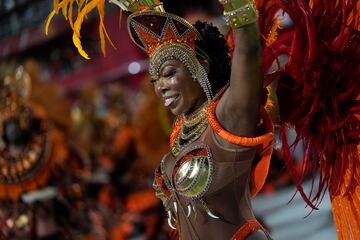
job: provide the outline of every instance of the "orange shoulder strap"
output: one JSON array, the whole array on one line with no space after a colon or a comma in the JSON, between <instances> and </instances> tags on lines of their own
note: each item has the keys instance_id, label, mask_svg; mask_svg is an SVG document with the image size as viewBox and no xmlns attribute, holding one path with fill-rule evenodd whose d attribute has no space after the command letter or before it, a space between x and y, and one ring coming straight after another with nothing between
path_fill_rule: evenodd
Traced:
<instances>
[{"instance_id":1,"label":"orange shoulder strap","mask_svg":"<svg viewBox=\"0 0 360 240\"><path fill-rule=\"evenodd\" d=\"M231 240L244 240L252 233L260 229L262 229L262 227L259 223L258 221L254 220L250 220L240 227L232 237Z\"/></svg>"},{"instance_id":2,"label":"orange shoulder strap","mask_svg":"<svg viewBox=\"0 0 360 240\"><path fill-rule=\"evenodd\" d=\"M257 146L258 153L261 155L261 159L252 170L251 180L250 184L251 196L254 198L263 186L267 177L272 153L273 137L274 128L271 119L266 111L262 106L259 110L259 113L262 118L265 129L265 134L260 136L251 138L249 137L240 137L230 133L223 128L220 124L216 118L215 112L217 104L220 98L216 98L209 106L208 111L208 117L209 123L213 130L221 137L231 143L238 145L251 147L252 146Z\"/></svg>"}]
</instances>

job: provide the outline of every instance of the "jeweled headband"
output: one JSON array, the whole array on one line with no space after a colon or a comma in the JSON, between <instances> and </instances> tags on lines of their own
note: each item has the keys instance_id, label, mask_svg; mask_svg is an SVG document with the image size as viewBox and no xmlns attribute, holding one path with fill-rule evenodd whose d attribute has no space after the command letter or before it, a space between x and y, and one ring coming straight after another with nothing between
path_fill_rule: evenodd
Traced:
<instances>
[{"instance_id":1,"label":"jeweled headband","mask_svg":"<svg viewBox=\"0 0 360 240\"><path fill-rule=\"evenodd\" d=\"M186 66L194 80L197 80L204 89L208 99L212 98L211 88L207 78L207 74L205 68L200 60L209 60L206 54L201 50L196 48L195 41L202 39L201 36L194 26L189 23L184 19L174 14L163 12L149 11L145 11L131 14L128 19L128 30L131 38L137 46L148 53L150 59L149 72L152 78L156 79L159 78L159 71L164 62L175 59L180 61Z\"/></svg>"},{"instance_id":2,"label":"jeweled headband","mask_svg":"<svg viewBox=\"0 0 360 240\"><path fill-rule=\"evenodd\" d=\"M190 69L194 64L196 55L195 52L195 40L201 40L201 37L197 30L189 23L184 19L171 13L150 11L148 12L141 12L130 15L128 19L128 30L131 38L137 46L148 53L150 60L150 67L149 71L153 78L158 78L158 71L161 65L167 60L176 58L188 67L194 78L195 76L195 69Z\"/></svg>"}]
</instances>

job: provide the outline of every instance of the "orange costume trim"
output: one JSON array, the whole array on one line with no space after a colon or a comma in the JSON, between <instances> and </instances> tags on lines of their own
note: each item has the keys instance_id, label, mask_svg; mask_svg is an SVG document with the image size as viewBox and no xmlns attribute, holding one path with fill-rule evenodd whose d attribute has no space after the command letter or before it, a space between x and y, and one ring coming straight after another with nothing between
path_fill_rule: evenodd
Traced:
<instances>
[{"instance_id":1,"label":"orange costume trim","mask_svg":"<svg viewBox=\"0 0 360 240\"><path fill-rule=\"evenodd\" d=\"M37 189L44 186L48 180L52 170L55 164L60 164L67 158L68 154L67 150L63 144L64 141L63 136L60 132L55 129L47 129L47 135L45 141L48 141L48 149L46 153L47 154L41 161L40 165L33 165L32 167L37 169L31 173L31 175L27 176L25 180L18 182L10 183L0 182L0 200L6 199L15 201L19 199L23 193L36 190ZM44 122L46 118L46 114L44 110L41 106L34 104L30 103L26 103L26 106L33 111L35 116L39 118ZM5 116L2 116L3 118L10 117L9 113L5 113ZM2 166L2 171L7 168ZM21 170L25 167L21 165Z\"/></svg>"},{"instance_id":2,"label":"orange costume trim","mask_svg":"<svg viewBox=\"0 0 360 240\"><path fill-rule=\"evenodd\" d=\"M232 237L230 240L244 240L252 233L258 230L262 229L262 227L258 221L254 220L250 220L240 227Z\"/></svg>"},{"instance_id":3,"label":"orange costume trim","mask_svg":"<svg viewBox=\"0 0 360 240\"><path fill-rule=\"evenodd\" d=\"M220 97L211 102L208 109L208 120L210 125L215 132L221 137L231 143L238 145L250 147L253 146L257 146L258 153L261 155L261 159L256 165L253 169L251 177L250 188L252 197L255 197L264 185L269 169L272 152L273 136L274 128L271 119L266 111L262 106L259 110L259 113L262 118L266 133L260 136L252 138L246 137L240 137L230 133L224 129L220 124L216 118L215 112L217 104L220 98Z\"/></svg>"},{"instance_id":4,"label":"orange costume trim","mask_svg":"<svg viewBox=\"0 0 360 240\"><path fill-rule=\"evenodd\" d=\"M25 182L14 184L0 184L0 199L10 199L15 201L18 200L23 193L28 191L32 191L36 189L41 186L43 186L48 179L49 175L49 167L50 169L52 163L50 159L45 159L46 163L41 170L42 171L37 172L35 177Z\"/></svg>"},{"instance_id":5,"label":"orange costume trim","mask_svg":"<svg viewBox=\"0 0 360 240\"><path fill-rule=\"evenodd\" d=\"M218 101L218 100L211 103L210 104L208 111L208 119L211 126L214 131L220 136L231 143L238 145L247 146L251 147L252 146L256 146L265 143L271 143L273 138L273 133L272 131L265 134L261 136L252 138L250 137L240 137L230 133L224 129L222 127L216 118L215 112ZM272 124L265 110L266 109L260 108L260 114L263 118L268 131L268 128L272 127Z\"/></svg>"},{"instance_id":6,"label":"orange costume trim","mask_svg":"<svg viewBox=\"0 0 360 240\"><path fill-rule=\"evenodd\" d=\"M48 180L52 170L56 164L61 164L67 157L68 153L66 149L63 145L62 135L54 129L48 133L48 139L50 146L49 152L45 159L43 159L44 163L37 172L34 172L32 177L23 182L17 183L0 183L0 199L10 199L15 201L19 199L24 192L32 191L44 186Z\"/></svg>"},{"instance_id":7,"label":"orange costume trim","mask_svg":"<svg viewBox=\"0 0 360 240\"><path fill-rule=\"evenodd\" d=\"M221 137L231 143L238 145L249 147L257 146L258 153L261 155L261 159L256 165L253 169L251 177L250 187L251 191L251 196L254 198L264 185L269 169L272 152L273 136L274 129L273 124L266 110L262 106L259 110L259 113L263 121L265 128L266 133L260 136L252 138L248 137L240 137L230 133L223 128L218 121L215 114L216 107L221 96L220 94L218 97L213 100L210 104L208 108L208 120L210 125L215 132ZM183 121L183 117L179 117L176 122L170 137L170 148L174 143L176 138L180 132Z\"/></svg>"},{"instance_id":8,"label":"orange costume trim","mask_svg":"<svg viewBox=\"0 0 360 240\"><path fill-rule=\"evenodd\" d=\"M176 121L175 125L170 136L170 148L172 147L179 133L180 133L181 127L183 123L183 118L181 117L179 117Z\"/></svg>"}]
</instances>

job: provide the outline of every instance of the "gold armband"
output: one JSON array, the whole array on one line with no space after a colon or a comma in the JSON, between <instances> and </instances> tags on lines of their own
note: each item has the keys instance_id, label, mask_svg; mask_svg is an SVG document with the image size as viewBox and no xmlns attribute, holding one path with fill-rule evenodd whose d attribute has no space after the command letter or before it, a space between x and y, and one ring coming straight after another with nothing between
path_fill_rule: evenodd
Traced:
<instances>
[{"instance_id":1,"label":"gold armband","mask_svg":"<svg viewBox=\"0 0 360 240\"><path fill-rule=\"evenodd\" d=\"M224 9L224 14L225 20L227 24L228 25L234 28L239 28L257 21L258 15L258 13L255 7L255 3L253 1L249 0L219 0L219 2L223 5Z\"/></svg>"}]
</instances>

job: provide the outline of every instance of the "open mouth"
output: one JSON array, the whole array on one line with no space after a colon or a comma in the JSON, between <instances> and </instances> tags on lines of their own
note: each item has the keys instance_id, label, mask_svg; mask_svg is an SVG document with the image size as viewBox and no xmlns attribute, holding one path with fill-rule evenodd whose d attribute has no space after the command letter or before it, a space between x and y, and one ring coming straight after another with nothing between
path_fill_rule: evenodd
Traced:
<instances>
[{"instance_id":1,"label":"open mouth","mask_svg":"<svg viewBox=\"0 0 360 240\"><path fill-rule=\"evenodd\" d=\"M167 97L164 98L164 105L165 107L169 107L174 104L175 100L176 101L178 97L178 95L175 96Z\"/></svg>"}]
</instances>

